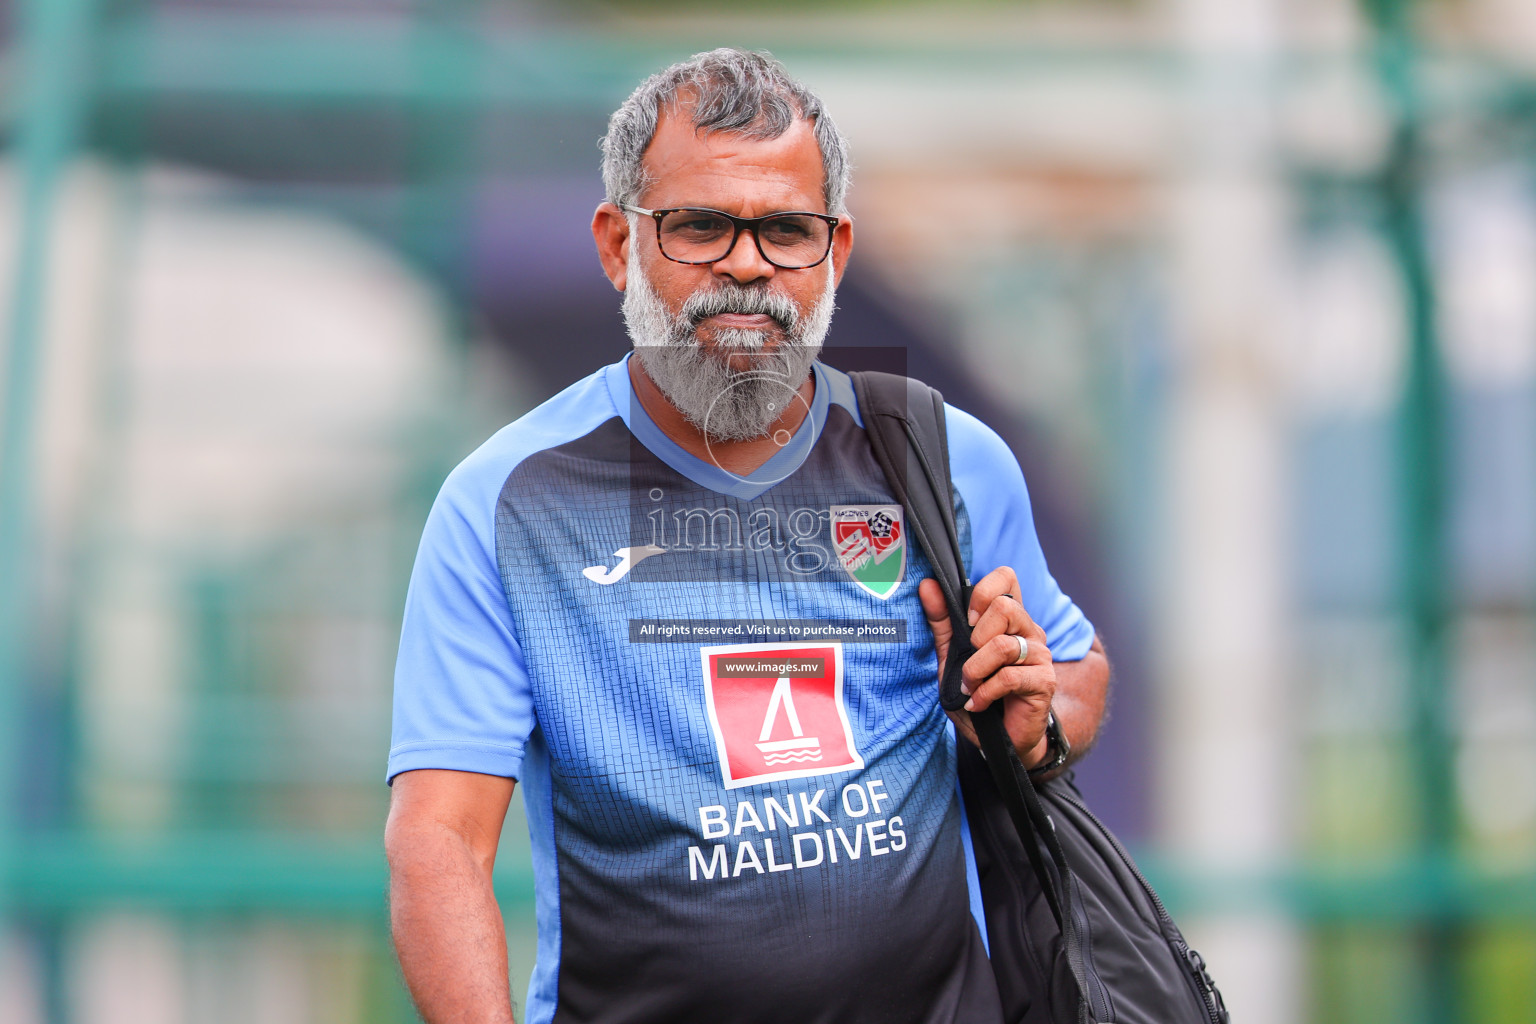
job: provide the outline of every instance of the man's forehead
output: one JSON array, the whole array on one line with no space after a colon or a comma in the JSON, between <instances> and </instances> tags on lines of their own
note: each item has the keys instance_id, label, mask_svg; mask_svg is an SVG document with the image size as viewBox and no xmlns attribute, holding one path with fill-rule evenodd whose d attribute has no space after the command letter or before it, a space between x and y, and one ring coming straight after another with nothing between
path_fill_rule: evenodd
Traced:
<instances>
[{"instance_id":1,"label":"man's forehead","mask_svg":"<svg viewBox=\"0 0 1536 1024\"><path fill-rule=\"evenodd\" d=\"M686 110L664 109L642 161L651 184L645 194L646 204L655 207L678 205L707 205L746 215L789 209L820 211L824 206L822 157L810 122L799 118L776 139L755 139L731 132L698 132Z\"/></svg>"}]
</instances>

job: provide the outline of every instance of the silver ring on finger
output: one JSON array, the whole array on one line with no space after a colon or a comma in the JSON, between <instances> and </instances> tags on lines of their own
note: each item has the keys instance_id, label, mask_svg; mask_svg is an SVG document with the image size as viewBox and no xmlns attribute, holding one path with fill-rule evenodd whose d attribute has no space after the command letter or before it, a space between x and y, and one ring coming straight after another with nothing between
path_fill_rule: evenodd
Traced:
<instances>
[{"instance_id":1,"label":"silver ring on finger","mask_svg":"<svg viewBox=\"0 0 1536 1024\"><path fill-rule=\"evenodd\" d=\"M1018 642L1019 648L1015 664L1024 664L1027 658L1029 647L1029 642L1026 637L1019 635L1013 635Z\"/></svg>"}]
</instances>

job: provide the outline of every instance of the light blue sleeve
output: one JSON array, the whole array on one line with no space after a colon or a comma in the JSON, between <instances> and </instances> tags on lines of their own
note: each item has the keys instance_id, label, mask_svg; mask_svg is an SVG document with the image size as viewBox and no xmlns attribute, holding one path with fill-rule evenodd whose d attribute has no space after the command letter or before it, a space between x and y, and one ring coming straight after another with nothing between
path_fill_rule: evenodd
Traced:
<instances>
[{"instance_id":1,"label":"light blue sleeve","mask_svg":"<svg viewBox=\"0 0 1536 1024\"><path fill-rule=\"evenodd\" d=\"M503 591L495 551L495 515L501 486L511 468L490 443L464 461L449 477L435 501L424 530L408 590L395 676L392 741L386 778L414 769L451 769L516 778L521 770L525 745L535 725L532 694L507 599Z\"/></svg>"},{"instance_id":2,"label":"light blue sleeve","mask_svg":"<svg viewBox=\"0 0 1536 1024\"><path fill-rule=\"evenodd\" d=\"M1086 656L1094 639L1094 626L1065 593L1050 573L1035 530L1029 493L1017 459L1002 438L972 415L946 405L947 432L953 482L969 515L972 544L971 578L974 583L999 566L1012 566L1018 578L1024 607L1045 632L1054 661L1077 661Z\"/></svg>"}]
</instances>

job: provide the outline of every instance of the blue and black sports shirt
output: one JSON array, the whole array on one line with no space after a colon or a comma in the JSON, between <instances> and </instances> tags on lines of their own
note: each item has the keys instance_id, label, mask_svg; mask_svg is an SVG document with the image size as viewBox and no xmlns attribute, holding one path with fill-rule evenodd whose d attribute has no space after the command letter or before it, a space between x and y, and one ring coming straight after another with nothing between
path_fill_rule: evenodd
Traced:
<instances>
[{"instance_id":1,"label":"blue and black sports shirt","mask_svg":"<svg viewBox=\"0 0 1536 1024\"><path fill-rule=\"evenodd\" d=\"M743 478L685 452L651 421L631 392L626 358L580 381L497 433L450 474L430 514L410 584L398 661L389 776L419 768L464 770L519 779L530 825L537 894L538 958L526 1004L528 1022L996 1022L1001 1016L988 964L976 873L955 780L953 729L937 704L935 649L916 591L929 569L871 452L848 377L817 362L810 416L765 465ZM956 505L970 579L1009 564L1058 661L1086 655L1094 628L1050 576L1036 536L1026 486L1013 454L992 430L952 406L946 410Z\"/></svg>"}]
</instances>

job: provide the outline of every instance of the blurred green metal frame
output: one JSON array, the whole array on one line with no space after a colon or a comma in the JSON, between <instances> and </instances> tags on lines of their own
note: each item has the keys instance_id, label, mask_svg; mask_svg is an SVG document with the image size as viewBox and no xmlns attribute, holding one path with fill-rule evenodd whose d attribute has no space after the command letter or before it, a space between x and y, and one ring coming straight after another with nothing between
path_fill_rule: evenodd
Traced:
<instances>
[{"instance_id":1,"label":"blurred green metal frame","mask_svg":"<svg viewBox=\"0 0 1536 1024\"><path fill-rule=\"evenodd\" d=\"M1422 207L1422 107L1413 22L1419 5L1415 0L1366 0L1365 7L1377 26L1377 71L1392 120L1391 146L1379 189L1385 206L1386 234L1403 283L1408 327L1408 372L1399 412L1399 498L1405 512L1400 551L1400 602L1406 628L1411 770L1418 799L1417 848L1424 865L1452 863L1456 845L1455 734L1448 724L1453 706L1449 693L1451 604L1446 509L1445 381L1437 334L1435 279L1424 234ZM1416 923L1423 998L1417 1004L1423 1024L1457 1024L1466 1019L1467 1001L1459 990L1458 977L1467 906L1429 906Z\"/></svg>"},{"instance_id":2,"label":"blurred green metal frame","mask_svg":"<svg viewBox=\"0 0 1536 1024\"><path fill-rule=\"evenodd\" d=\"M17 141L22 185L21 227L10 308L3 416L0 426L0 913L15 890L17 800L25 775L18 759L18 726L30 676L30 601L35 597L33 511L36 412L41 369L41 339L47 291L46 274L54 201L59 180L77 144L89 102L86 86L95 0L32 0L22 6L23 72Z\"/></svg>"},{"instance_id":3,"label":"blurred green metal frame","mask_svg":"<svg viewBox=\"0 0 1536 1024\"><path fill-rule=\"evenodd\" d=\"M408 24L348 19L188 14L174 16L121 18L100 31L95 99L176 97L313 106L369 105L568 106L607 112L654 68L717 42L703 36L662 42L546 31L533 35L471 33L451 18L435 17ZM794 62L834 63L850 72L899 64L914 74L1044 76L1066 72L1128 74L1177 86L1186 71L1186 57L1177 49L1161 45L1078 48L978 41L965 46L807 45L802 36L768 41L759 36L752 42ZM1417 65L1455 70L1457 83L1416 100L1424 111L1486 103L1514 92L1527 95L1536 91L1528 72L1490 57L1417 52L1412 57ZM1371 55L1328 51L1283 54L1276 83L1282 87L1344 67L1371 72Z\"/></svg>"}]
</instances>

